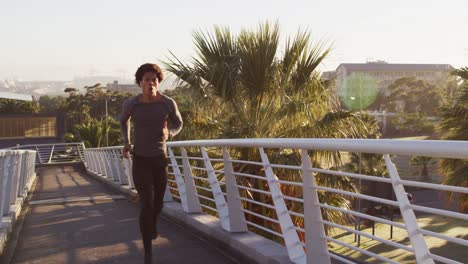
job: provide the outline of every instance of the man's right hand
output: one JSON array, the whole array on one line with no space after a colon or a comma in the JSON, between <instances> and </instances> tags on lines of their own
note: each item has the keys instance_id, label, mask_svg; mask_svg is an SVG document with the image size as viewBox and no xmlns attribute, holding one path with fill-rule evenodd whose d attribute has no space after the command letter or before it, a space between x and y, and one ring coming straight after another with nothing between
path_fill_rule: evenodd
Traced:
<instances>
[{"instance_id":1,"label":"man's right hand","mask_svg":"<svg viewBox=\"0 0 468 264\"><path fill-rule=\"evenodd\" d=\"M130 158L129 153L131 149L131 145L128 144L124 145L124 146L122 150L122 154L125 159L129 159Z\"/></svg>"}]
</instances>

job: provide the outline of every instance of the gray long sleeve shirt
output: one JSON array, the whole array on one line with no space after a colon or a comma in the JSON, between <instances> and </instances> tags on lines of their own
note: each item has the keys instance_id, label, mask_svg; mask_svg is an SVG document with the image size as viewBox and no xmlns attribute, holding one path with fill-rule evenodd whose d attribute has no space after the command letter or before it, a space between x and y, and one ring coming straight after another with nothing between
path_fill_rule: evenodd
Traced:
<instances>
[{"instance_id":1,"label":"gray long sleeve shirt","mask_svg":"<svg viewBox=\"0 0 468 264\"><path fill-rule=\"evenodd\" d=\"M179 133L182 128L182 119L176 104L174 100L167 96L161 94L160 100L149 103L143 103L139 101L140 95L130 98L124 101L120 121L121 130L124 144L130 144L130 130L129 121L133 119L134 131L134 146L133 151L136 155L146 157L152 157L161 155L166 153L166 147L164 133L164 129L167 128L169 132L169 136L172 137Z\"/></svg>"}]
</instances>

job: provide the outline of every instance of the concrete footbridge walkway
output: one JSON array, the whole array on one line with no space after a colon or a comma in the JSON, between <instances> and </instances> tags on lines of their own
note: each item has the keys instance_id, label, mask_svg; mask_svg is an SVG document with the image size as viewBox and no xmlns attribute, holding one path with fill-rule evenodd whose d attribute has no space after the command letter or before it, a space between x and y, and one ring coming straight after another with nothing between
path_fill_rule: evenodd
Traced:
<instances>
[{"instance_id":1,"label":"concrete footbridge walkway","mask_svg":"<svg viewBox=\"0 0 468 264\"><path fill-rule=\"evenodd\" d=\"M13 252L8 252L11 263L143 263L143 250L138 225L139 208L135 201L101 182L89 176L81 164L74 165L58 165L36 168L37 179L30 198L25 204L24 212L20 215L22 228L16 238L16 244ZM156 263L237 263L234 258L208 241L201 238L185 227L172 221L165 216L158 222L161 235L154 243L154 253Z\"/></svg>"},{"instance_id":2,"label":"concrete footbridge walkway","mask_svg":"<svg viewBox=\"0 0 468 264\"><path fill-rule=\"evenodd\" d=\"M468 188L411 180L400 174L393 161L398 155L430 157L436 159L448 158L464 160L468 159L468 142L442 141L359 140L323 139L233 139L168 142L169 177L162 216L158 224L160 237L153 242L154 263L408 263L464 263L468 256L468 214L457 210L456 202L468 194ZM139 206L131 175L131 161L121 157L121 147L85 148L83 143L61 143L48 145L32 145L0 150L0 202L1 224L0 235L1 263L143 263L143 250L138 224ZM328 154L339 154L342 160L350 160L351 154L374 153L386 169L386 175L367 175L359 171L348 171L346 166L326 165ZM412 199L420 190L438 197L454 197L451 205L443 206ZM349 181L356 185L358 189L346 188ZM369 191L369 186L380 189L376 192ZM391 232L382 233L380 226Z\"/></svg>"}]
</instances>

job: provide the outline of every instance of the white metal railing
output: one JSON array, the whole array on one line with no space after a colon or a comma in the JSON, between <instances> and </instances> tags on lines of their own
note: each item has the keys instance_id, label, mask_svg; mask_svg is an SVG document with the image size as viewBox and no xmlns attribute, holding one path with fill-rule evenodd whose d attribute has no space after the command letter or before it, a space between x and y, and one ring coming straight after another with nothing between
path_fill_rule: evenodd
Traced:
<instances>
[{"instance_id":1,"label":"white metal railing","mask_svg":"<svg viewBox=\"0 0 468 264\"><path fill-rule=\"evenodd\" d=\"M38 164L65 163L76 162L84 162L84 151L85 147L83 142L72 142L70 143L62 143L40 144L35 144L21 145L16 147L8 148L13 150L14 149L33 150L37 152L35 163Z\"/></svg>"},{"instance_id":2,"label":"white metal railing","mask_svg":"<svg viewBox=\"0 0 468 264\"><path fill-rule=\"evenodd\" d=\"M426 238L433 237L468 248L467 233L454 236L422 228L417 218L418 213L431 214L468 221L468 214L413 204L404 187L416 187L468 195L468 188L430 183L402 180L397 169L393 163L390 155L412 155L442 158L468 159L468 142L459 141L332 139L233 139L229 140L208 140L167 142L171 170L165 197L166 202L176 197L187 213L199 213L204 210L219 217L222 227L229 232L244 232L250 229L264 234L284 244L293 263L330 263L332 258L345 263L354 263L351 259L335 254L331 248L332 244L341 246L368 256L378 262L398 263L393 259L367 250L354 243L346 242L325 231L329 228L334 228L381 243L392 249L399 249L411 255L417 263L462 263L452 259L451 253L441 256L432 253ZM383 154L383 161L389 174L389 178L335 170L323 165L319 169L310 156L317 151L324 151ZM87 169L113 181L132 186L131 161L121 158L121 146L95 149L85 149L84 153ZM346 177L352 179L385 183L391 188L396 199L391 199L362 194L318 184L317 174L327 177ZM354 228L350 225L327 220L323 214L326 210L342 213L346 219L359 218L389 225L406 231L409 243L399 240L391 240ZM401 220L388 219L381 216L371 215L355 209L339 207L321 201L318 196L336 194L348 200L355 199L368 200L397 210L401 216ZM273 164L274 156L283 151L296 154L298 158L296 164ZM258 160L239 160L239 150L256 151ZM285 170L295 177L285 177ZM287 188L295 188L292 192Z\"/></svg>"},{"instance_id":3,"label":"white metal railing","mask_svg":"<svg viewBox=\"0 0 468 264\"><path fill-rule=\"evenodd\" d=\"M29 191L36 175L35 172L35 164L36 152L28 150L0 150L0 218L2 218L9 215L13 206L17 204L19 198L25 198ZM19 208L13 208L16 210Z\"/></svg>"}]
</instances>

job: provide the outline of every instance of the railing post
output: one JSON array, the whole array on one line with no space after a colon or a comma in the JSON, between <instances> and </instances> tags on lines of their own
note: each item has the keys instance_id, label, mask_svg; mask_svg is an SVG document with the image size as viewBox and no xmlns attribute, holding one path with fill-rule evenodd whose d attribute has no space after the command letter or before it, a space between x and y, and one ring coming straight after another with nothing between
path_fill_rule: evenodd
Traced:
<instances>
[{"instance_id":1,"label":"railing post","mask_svg":"<svg viewBox=\"0 0 468 264\"><path fill-rule=\"evenodd\" d=\"M315 180L312 170L312 166L311 159L307 152L307 150L301 149L301 153L303 185L304 215L305 238L306 246L306 263L309 264L315 263L320 264L332 263L328 254L328 248L323 225L321 212Z\"/></svg>"},{"instance_id":2,"label":"railing post","mask_svg":"<svg viewBox=\"0 0 468 264\"><path fill-rule=\"evenodd\" d=\"M106 150L108 154L109 163L111 170L112 178L114 182L116 181L122 184L120 177L120 175L117 158L113 149L106 149Z\"/></svg>"},{"instance_id":3,"label":"railing post","mask_svg":"<svg viewBox=\"0 0 468 264\"><path fill-rule=\"evenodd\" d=\"M166 188L164 193L163 202L172 202L173 200L173 199L172 195L170 191L169 184L166 184Z\"/></svg>"},{"instance_id":4,"label":"railing post","mask_svg":"<svg viewBox=\"0 0 468 264\"><path fill-rule=\"evenodd\" d=\"M38 159L40 164L44 164L43 163L42 159L41 154L38 147L36 146L35 146L37 154Z\"/></svg>"},{"instance_id":5,"label":"railing post","mask_svg":"<svg viewBox=\"0 0 468 264\"><path fill-rule=\"evenodd\" d=\"M105 151L101 149L99 149L98 154L100 166L100 172L101 176L107 178L108 176L108 171L106 155Z\"/></svg>"},{"instance_id":6,"label":"railing post","mask_svg":"<svg viewBox=\"0 0 468 264\"><path fill-rule=\"evenodd\" d=\"M6 178L4 184L5 189L4 190L4 194L3 199L4 197L3 208L3 215L7 215L9 213L11 205L12 195L12 190L15 167L15 161L14 156L16 151L8 151L6 155L7 155L8 158L5 163L6 167L5 170L6 174Z\"/></svg>"},{"instance_id":7,"label":"railing post","mask_svg":"<svg viewBox=\"0 0 468 264\"><path fill-rule=\"evenodd\" d=\"M0 219L1 219L4 213L4 209L3 211L6 195L6 189L5 191L6 184L4 184L4 181L7 181L8 174L8 170L7 163L8 165L9 156L7 155L8 151L3 152L5 153L0 153Z\"/></svg>"},{"instance_id":8,"label":"railing post","mask_svg":"<svg viewBox=\"0 0 468 264\"><path fill-rule=\"evenodd\" d=\"M416 263L425 263L432 264L434 263L433 259L429 256L430 252L428 247L421 232L420 231L416 216L410 206L410 203L403 185L400 182L400 177L396 168L396 167L391 160L389 155L385 153L384 157L385 161L390 177L395 195L397 199L402 217L405 223L409 238L413 246L414 252L416 259Z\"/></svg>"},{"instance_id":9,"label":"railing post","mask_svg":"<svg viewBox=\"0 0 468 264\"><path fill-rule=\"evenodd\" d=\"M31 186L33 180L35 176L35 165L36 155L38 155L38 153L36 152L30 152L29 160L28 173L29 171L28 178L28 183L27 181L28 186Z\"/></svg>"},{"instance_id":10,"label":"railing post","mask_svg":"<svg viewBox=\"0 0 468 264\"><path fill-rule=\"evenodd\" d=\"M179 166L173 152L171 148L168 148L168 152L171 163L172 168L179 193L182 205L185 212L188 212L188 204L186 192L185 182L180 171Z\"/></svg>"},{"instance_id":11,"label":"railing post","mask_svg":"<svg viewBox=\"0 0 468 264\"><path fill-rule=\"evenodd\" d=\"M101 151L99 149L95 149L96 168L96 174L103 176L104 176L103 171L103 164L101 160Z\"/></svg>"},{"instance_id":12,"label":"railing post","mask_svg":"<svg viewBox=\"0 0 468 264\"><path fill-rule=\"evenodd\" d=\"M129 184L129 182L126 176L125 171L124 165L123 163L123 159L120 154L120 150L118 149L113 149L116 161L118 174L119 180L121 184Z\"/></svg>"},{"instance_id":13,"label":"railing post","mask_svg":"<svg viewBox=\"0 0 468 264\"><path fill-rule=\"evenodd\" d=\"M219 182L215 174L214 169L205 148L201 147L200 149L203 157L203 159L207 173L208 178L212 192L215 202L217 211L221 222L222 228L229 231L230 227L229 218L229 214L225 198L220 186Z\"/></svg>"},{"instance_id":14,"label":"railing post","mask_svg":"<svg viewBox=\"0 0 468 264\"><path fill-rule=\"evenodd\" d=\"M77 144L76 147L77 151L81 161L82 161L86 163L86 161L84 157L84 151L86 148L83 141L82 143L81 141L81 144ZM82 149L80 151L80 147L81 145ZM82 152L83 150L83 154Z\"/></svg>"},{"instance_id":15,"label":"railing post","mask_svg":"<svg viewBox=\"0 0 468 264\"><path fill-rule=\"evenodd\" d=\"M199 200L197 193L193 176L191 171L190 162L189 162L187 153L185 149L186 148L181 148L181 152L182 156L183 166L185 185L185 193L187 201L187 213L200 213L202 212Z\"/></svg>"},{"instance_id":16,"label":"railing post","mask_svg":"<svg viewBox=\"0 0 468 264\"><path fill-rule=\"evenodd\" d=\"M16 204L16 199L17 201L19 187L20 165L20 152L18 149L13 157L13 160L12 165L13 163L13 168L11 177L12 181L12 185L10 185L11 191L10 193L11 197L11 204Z\"/></svg>"},{"instance_id":17,"label":"railing post","mask_svg":"<svg viewBox=\"0 0 468 264\"><path fill-rule=\"evenodd\" d=\"M264 149L260 147L259 149L266 176L269 186L274 206L275 206L277 216L280 223L281 228L283 236L290 260L296 263L305 263L305 255L303 247L291 218L278 183L278 178L274 173Z\"/></svg>"},{"instance_id":18,"label":"railing post","mask_svg":"<svg viewBox=\"0 0 468 264\"><path fill-rule=\"evenodd\" d=\"M21 159L20 157L21 162L20 179L19 191L18 195L22 197L24 197L26 193L26 189L27 169L27 160L28 150L25 150L21 155Z\"/></svg>"},{"instance_id":19,"label":"railing post","mask_svg":"<svg viewBox=\"0 0 468 264\"><path fill-rule=\"evenodd\" d=\"M242 206L239 193L237 186L236 178L233 172L234 172L231 158L228 151L226 147L223 147L224 173L225 177L227 197L229 222L229 232L247 232L248 230L245 218L245 215L242 210Z\"/></svg>"},{"instance_id":20,"label":"railing post","mask_svg":"<svg viewBox=\"0 0 468 264\"><path fill-rule=\"evenodd\" d=\"M97 174L98 174L98 162L97 151L94 149L90 150L88 150L89 155L92 165L92 171Z\"/></svg>"},{"instance_id":21,"label":"railing post","mask_svg":"<svg viewBox=\"0 0 468 264\"><path fill-rule=\"evenodd\" d=\"M103 151L103 157L105 168L105 173L106 177L112 179L110 180L115 181L115 179L112 170L112 166L110 154L108 150L106 149L105 149L101 151Z\"/></svg>"},{"instance_id":22,"label":"railing post","mask_svg":"<svg viewBox=\"0 0 468 264\"><path fill-rule=\"evenodd\" d=\"M52 148L49 156L48 163L52 163L51 162L52 159L55 146L56 145L52 145Z\"/></svg>"},{"instance_id":23,"label":"railing post","mask_svg":"<svg viewBox=\"0 0 468 264\"><path fill-rule=\"evenodd\" d=\"M125 159L124 157L124 166L125 174L127 178L130 188L135 188L134 182L133 179L132 166L132 162L133 162L131 158Z\"/></svg>"},{"instance_id":24,"label":"railing post","mask_svg":"<svg viewBox=\"0 0 468 264\"><path fill-rule=\"evenodd\" d=\"M93 159L92 150L87 149L85 150L84 151L84 155L85 157L87 170L90 171L95 172L94 160Z\"/></svg>"}]
</instances>

